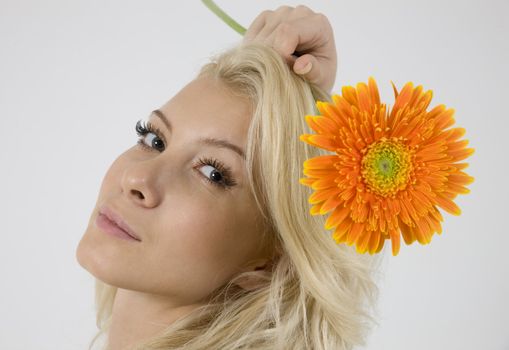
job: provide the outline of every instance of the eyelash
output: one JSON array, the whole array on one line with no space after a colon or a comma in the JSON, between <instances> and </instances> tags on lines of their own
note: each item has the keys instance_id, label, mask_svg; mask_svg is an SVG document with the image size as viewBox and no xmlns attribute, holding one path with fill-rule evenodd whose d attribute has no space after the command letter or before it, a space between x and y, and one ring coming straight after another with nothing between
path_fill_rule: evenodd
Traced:
<instances>
[{"instance_id":1,"label":"eyelash","mask_svg":"<svg viewBox=\"0 0 509 350\"><path fill-rule=\"evenodd\" d=\"M195 167L199 167L203 165L208 165L213 167L217 169L221 175L222 179L222 182L217 182L212 180L208 177L202 175L205 179L207 181L218 188L226 190L230 189L237 184L233 178L232 173L230 168L226 166L221 162L214 158L206 158L200 158L195 166ZM147 145L143 141L143 137L149 133L153 133L166 144L165 139L161 130L148 121L139 120L136 124L135 128L136 132L139 137L137 144L143 148L149 150L153 150L155 149Z\"/></svg>"}]
</instances>

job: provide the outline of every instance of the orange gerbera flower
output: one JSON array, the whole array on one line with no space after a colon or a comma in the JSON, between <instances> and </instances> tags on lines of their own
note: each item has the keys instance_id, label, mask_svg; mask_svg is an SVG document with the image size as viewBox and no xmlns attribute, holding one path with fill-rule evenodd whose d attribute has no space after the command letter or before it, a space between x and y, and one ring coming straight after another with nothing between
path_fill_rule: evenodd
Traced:
<instances>
[{"instance_id":1,"label":"orange gerbera flower","mask_svg":"<svg viewBox=\"0 0 509 350\"><path fill-rule=\"evenodd\" d=\"M300 179L301 184L309 186L315 190L309 199L311 215L322 215L332 211L325 224L326 229L336 228L332 236L337 243L355 244L357 252L374 254L380 252L386 239L391 239L393 257L399 253L401 233L407 246L416 240L422 244L429 244L435 231L440 235L442 217L436 205L453 215L461 215L461 210L452 200L459 194L465 194L471 191L464 186L473 182L474 178L462 171L469 163L457 163L473 154L474 148L465 148L469 140L458 140L466 133L464 128L445 129L454 124L454 109L446 109L444 105L439 105L427 112L432 96L432 91L422 92L422 85L415 88L411 82L407 83L399 93L392 82L395 95L395 103L392 111L388 111L385 104L381 104L375 79L369 77L368 85L359 82L356 88L346 86L342 88L342 96L332 95L333 103L317 101L316 105L321 115L317 116L305 115L306 122L318 134L301 134L300 140L336 153L305 160L303 173L309 177Z\"/></svg>"}]
</instances>

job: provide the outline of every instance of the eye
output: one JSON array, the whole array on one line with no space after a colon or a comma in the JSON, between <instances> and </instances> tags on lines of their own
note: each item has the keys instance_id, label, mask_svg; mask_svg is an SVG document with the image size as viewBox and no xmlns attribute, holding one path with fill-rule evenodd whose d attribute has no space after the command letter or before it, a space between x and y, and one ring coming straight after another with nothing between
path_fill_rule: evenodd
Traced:
<instances>
[{"instance_id":1,"label":"eye","mask_svg":"<svg viewBox=\"0 0 509 350\"><path fill-rule=\"evenodd\" d=\"M231 188L237 184L233 178L231 169L216 159L212 158L201 158L194 167L195 169L206 168L205 172L198 171L203 174L204 179L213 185L226 190ZM143 149L152 150L154 149L160 152L164 151L166 143L163 132L148 121L144 122L140 119L136 124L136 132L139 137L138 143ZM153 136L148 136L149 134L153 134Z\"/></svg>"},{"instance_id":2,"label":"eye","mask_svg":"<svg viewBox=\"0 0 509 350\"><path fill-rule=\"evenodd\" d=\"M162 132L158 128L154 126L148 121L144 122L140 119L136 124L136 132L140 138L137 143L144 148L151 149L155 149L158 151L162 152L164 149L165 140ZM148 137L148 145L144 140L148 134L152 134L156 136Z\"/></svg>"},{"instance_id":3,"label":"eye","mask_svg":"<svg viewBox=\"0 0 509 350\"><path fill-rule=\"evenodd\" d=\"M203 173L206 181L210 182L210 183L223 189L229 189L237 184L233 178L230 168L225 165L219 161L213 158L203 158L198 161L198 163L195 167L199 169L202 168L207 170Z\"/></svg>"}]
</instances>

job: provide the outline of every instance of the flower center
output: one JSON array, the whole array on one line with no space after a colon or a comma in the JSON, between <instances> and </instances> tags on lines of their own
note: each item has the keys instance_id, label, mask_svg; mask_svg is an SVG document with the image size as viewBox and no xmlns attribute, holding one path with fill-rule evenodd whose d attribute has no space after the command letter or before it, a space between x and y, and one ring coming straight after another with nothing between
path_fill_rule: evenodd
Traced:
<instances>
[{"instance_id":1,"label":"flower center","mask_svg":"<svg viewBox=\"0 0 509 350\"><path fill-rule=\"evenodd\" d=\"M405 188L409 181L412 168L412 156L407 146L396 140L394 141L383 137L378 141L369 145L365 154L361 161L362 167L361 173L367 186L367 191L371 191L385 197L394 197L397 192Z\"/></svg>"}]
</instances>

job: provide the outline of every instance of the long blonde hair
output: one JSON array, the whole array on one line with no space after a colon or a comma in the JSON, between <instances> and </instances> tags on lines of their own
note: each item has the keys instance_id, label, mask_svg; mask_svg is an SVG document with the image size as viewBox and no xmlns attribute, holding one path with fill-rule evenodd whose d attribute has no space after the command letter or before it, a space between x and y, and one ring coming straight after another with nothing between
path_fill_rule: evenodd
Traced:
<instances>
[{"instance_id":1,"label":"long blonde hair","mask_svg":"<svg viewBox=\"0 0 509 350\"><path fill-rule=\"evenodd\" d=\"M303 163L306 159L331 153L299 141L299 134L314 132L305 123L305 115L318 115L315 100L331 101L330 95L292 72L280 54L270 47L258 43L250 42L234 46L214 56L199 70L198 77L206 76L221 79L232 93L250 99L254 110L248 134L246 156L249 184L267 229L263 233L276 252L269 274L258 288L249 291L238 287L234 282L241 278L261 274L261 271L248 272L238 276L213 294L211 301L171 324L156 336L135 347L134 350L149 349L223 350L244 349L323 349L332 350L351 349L355 346L366 345L366 339L373 323L378 324L371 312L375 312L379 292L374 275L379 265L378 256L362 255L356 252L354 247L335 243L330 233L324 229L325 216L309 214L308 198L313 190L299 183L302 173ZM98 333L90 343L109 330L112 308L117 288L96 279L96 300Z\"/></svg>"}]
</instances>

